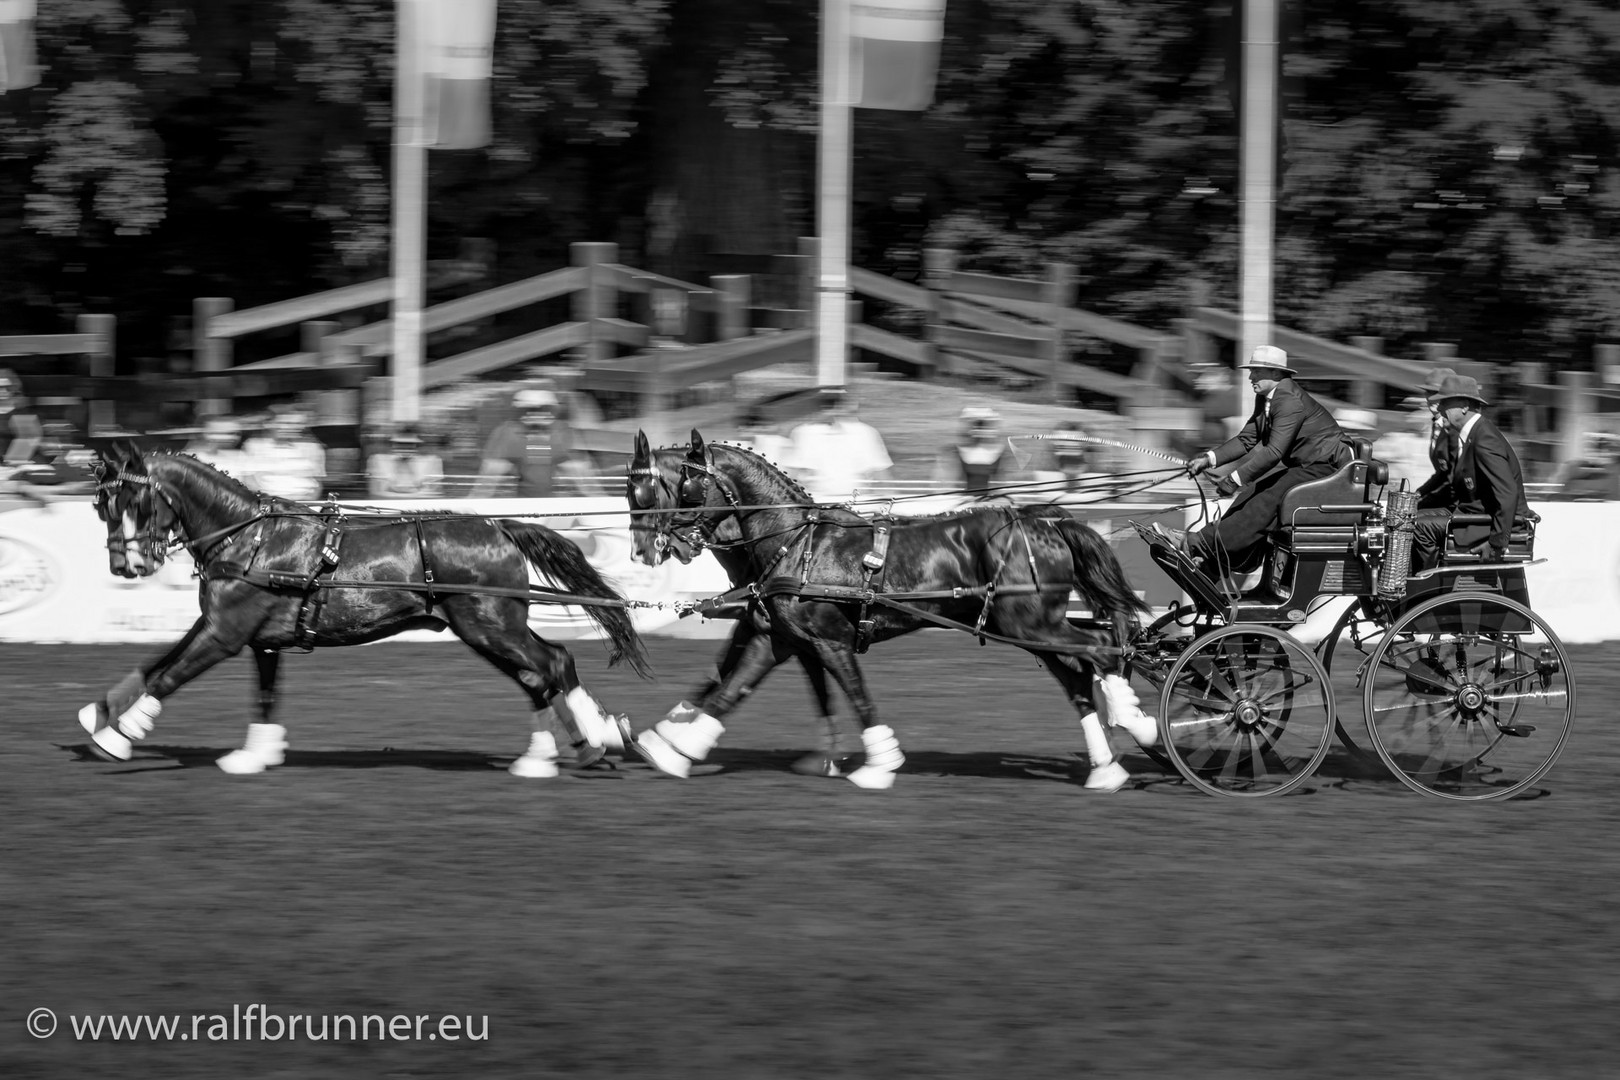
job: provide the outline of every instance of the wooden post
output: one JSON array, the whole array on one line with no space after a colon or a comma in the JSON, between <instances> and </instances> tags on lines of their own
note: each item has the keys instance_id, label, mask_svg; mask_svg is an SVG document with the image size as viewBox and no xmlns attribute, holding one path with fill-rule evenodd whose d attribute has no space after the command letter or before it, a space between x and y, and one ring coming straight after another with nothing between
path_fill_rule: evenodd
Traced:
<instances>
[{"instance_id":1,"label":"wooden post","mask_svg":"<svg viewBox=\"0 0 1620 1080\"><path fill-rule=\"evenodd\" d=\"M819 242L818 237L798 237L798 252L801 275L797 289L797 306L804 314L801 327L814 326L817 301Z\"/></svg>"},{"instance_id":2,"label":"wooden post","mask_svg":"<svg viewBox=\"0 0 1620 1080\"><path fill-rule=\"evenodd\" d=\"M952 355L938 347L939 327L945 322L941 313L942 299L940 295L946 288L950 273L955 270L957 263L957 254L954 250L942 248L928 248L923 251L924 271L924 285L929 291L929 304L924 331L935 375L940 376L953 374L955 367Z\"/></svg>"},{"instance_id":3,"label":"wooden post","mask_svg":"<svg viewBox=\"0 0 1620 1080\"><path fill-rule=\"evenodd\" d=\"M745 337L750 334L751 278L744 274L714 275L709 278L715 290L716 306L716 327L718 340L725 341Z\"/></svg>"},{"instance_id":4,"label":"wooden post","mask_svg":"<svg viewBox=\"0 0 1620 1080\"><path fill-rule=\"evenodd\" d=\"M615 317L617 307L616 291L610 279L598 268L601 264L618 262L618 246L610 242L575 242L570 245L570 265L587 268L586 286L572 296L572 318L587 325L588 341L576 349L574 359L580 366L588 366L612 358L613 343L603 332L598 320Z\"/></svg>"},{"instance_id":5,"label":"wooden post","mask_svg":"<svg viewBox=\"0 0 1620 1080\"><path fill-rule=\"evenodd\" d=\"M1596 345L1594 351L1594 364L1600 384L1607 387L1620 386L1620 344L1605 343Z\"/></svg>"},{"instance_id":6,"label":"wooden post","mask_svg":"<svg viewBox=\"0 0 1620 1080\"><path fill-rule=\"evenodd\" d=\"M1370 379L1360 379L1352 381L1351 392L1352 401L1357 407L1378 411L1384 409L1384 387L1380 382ZM1364 352L1375 355L1382 355L1383 338L1376 336L1362 336L1351 336L1351 344Z\"/></svg>"},{"instance_id":7,"label":"wooden post","mask_svg":"<svg viewBox=\"0 0 1620 1080\"><path fill-rule=\"evenodd\" d=\"M1047 267L1047 280L1044 299L1048 307L1047 313L1051 326L1047 343L1048 375L1048 388L1054 402L1062 400L1061 366L1067 359L1064 314L1075 303L1076 287L1073 265L1052 261Z\"/></svg>"},{"instance_id":8,"label":"wooden post","mask_svg":"<svg viewBox=\"0 0 1620 1080\"><path fill-rule=\"evenodd\" d=\"M235 308L231 298L206 297L195 299L193 310L193 368L197 374L226 371L232 367L232 341L228 338L212 336L210 326L212 319L227 314ZM223 393L211 393L199 401L196 412L199 417L227 415L234 409L228 390ZM212 381L204 385L212 389Z\"/></svg>"},{"instance_id":9,"label":"wooden post","mask_svg":"<svg viewBox=\"0 0 1620 1080\"><path fill-rule=\"evenodd\" d=\"M1527 439L1537 439L1543 432L1542 411L1537 390L1546 383L1546 365L1540 362L1520 361L1513 364L1517 384L1521 391L1520 416L1520 433Z\"/></svg>"},{"instance_id":10,"label":"wooden post","mask_svg":"<svg viewBox=\"0 0 1620 1080\"><path fill-rule=\"evenodd\" d=\"M1582 437L1589 427L1591 408L1590 390L1592 377L1590 372L1561 370L1556 374L1559 391L1559 413L1557 426L1562 435L1558 458L1560 468L1581 457Z\"/></svg>"},{"instance_id":11,"label":"wooden post","mask_svg":"<svg viewBox=\"0 0 1620 1080\"><path fill-rule=\"evenodd\" d=\"M116 320L114 316L103 314L84 314L77 317L76 328L79 333L94 335L97 339L89 354L89 373L92 378L110 378L116 375L115 342ZM93 437L116 428L116 401L98 395L89 402L87 423L88 433Z\"/></svg>"}]
</instances>

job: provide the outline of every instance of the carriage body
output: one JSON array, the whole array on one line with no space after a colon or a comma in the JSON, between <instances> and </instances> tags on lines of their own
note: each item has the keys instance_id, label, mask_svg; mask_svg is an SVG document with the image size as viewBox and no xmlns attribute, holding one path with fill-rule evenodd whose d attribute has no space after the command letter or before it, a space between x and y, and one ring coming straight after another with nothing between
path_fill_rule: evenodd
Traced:
<instances>
[{"instance_id":1,"label":"carriage body","mask_svg":"<svg viewBox=\"0 0 1620 1080\"><path fill-rule=\"evenodd\" d=\"M1525 567L1534 560L1535 520L1516 522L1506 559L1495 563L1458 548L1450 538L1442 565L1379 591L1393 537L1384 501L1387 470L1362 442L1353 461L1329 477L1297 486L1284 499L1282 521L1257 580L1244 587L1214 579L1161 537L1138 526L1156 563L1190 598L1142 631L1132 669L1159 692L1162 758L1195 785L1211 793L1252 797L1285 793L1299 786L1324 762L1336 732L1353 774L1370 766L1386 768L1409 787L1431 796L1470 800L1500 798L1524 792L1552 766L1568 735L1576 699L1565 648L1547 624L1531 610ZM1320 608L1331 602L1344 610L1312 648L1297 636ZM1349 725L1339 713L1338 693L1361 696L1362 724ZM1476 515L1457 515L1452 532L1479 521Z\"/></svg>"}]
</instances>

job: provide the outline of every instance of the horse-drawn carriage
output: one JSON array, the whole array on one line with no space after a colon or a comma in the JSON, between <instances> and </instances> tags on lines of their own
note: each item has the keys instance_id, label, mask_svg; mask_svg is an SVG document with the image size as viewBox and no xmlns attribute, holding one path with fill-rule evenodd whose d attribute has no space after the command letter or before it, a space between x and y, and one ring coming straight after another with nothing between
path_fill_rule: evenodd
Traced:
<instances>
[{"instance_id":1,"label":"horse-drawn carriage","mask_svg":"<svg viewBox=\"0 0 1620 1080\"><path fill-rule=\"evenodd\" d=\"M1496 799L1523 792L1551 768L1569 733L1576 700L1567 652L1549 626L1528 607L1525 567L1534 560L1535 519L1515 521L1505 560L1489 561L1450 542L1440 567L1411 574L1403 537L1409 496L1385 492L1388 470L1358 441L1356 458L1332 476L1297 486L1287 494L1271 553L1256 583L1241 591L1214 579L1161 535L1137 524L1155 562L1191 599L1147 625L1134 645L1133 671L1159 691L1160 757L1194 785L1215 795L1252 796L1281 794L1304 782L1327 757L1335 731L1354 764L1370 764L1373 752L1399 781L1426 795L1462 800ZM1358 738L1337 712L1335 684L1360 694L1366 734ZM1293 634L1329 603L1343 611L1312 649ZM1482 521L1479 515L1457 515L1453 530Z\"/></svg>"}]
</instances>

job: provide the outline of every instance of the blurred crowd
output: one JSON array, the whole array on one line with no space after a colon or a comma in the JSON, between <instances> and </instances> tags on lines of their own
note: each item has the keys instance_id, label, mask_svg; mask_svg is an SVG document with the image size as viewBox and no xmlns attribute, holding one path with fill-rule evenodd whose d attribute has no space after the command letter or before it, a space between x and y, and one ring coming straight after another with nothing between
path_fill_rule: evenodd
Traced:
<instances>
[{"instance_id":1,"label":"blurred crowd","mask_svg":"<svg viewBox=\"0 0 1620 1080\"><path fill-rule=\"evenodd\" d=\"M208 462L258 491L306 502L334 494L348 500L617 495L624 461L613 453L592 454L577 432L601 427L602 417L589 395L563 391L548 377L534 377L516 384L478 384L456 404L431 410L419 424L370 423L338 440L316 426L313 408L293 401L243 415L206 417L195 427L169 432L171 445ZM820 501L842 502L940 494L958 498L1058 499L1073 502L1177 497L1186 483L1135 494L1120 478L1133 468L1129 454L1115 449L1113 439L1134 437L1118 428L1091 433L1056 409L1049 425L1024 419L1010 424L989 400L963 407L928 462L914 452L897 466L883 433L861 418L856 399L845 392L823 392L810 414L776 412L765 403L739 406L729 427L704 433L749 445L787 472ZM94 456L64 419L38 415L15 372L0 367L0 493L37 501L91 490ZM1372 441L1374 456L1389 463L1391 484L1420 485L1430 474L1428 411L1414 398L1404 419L1363 409L1338 409L1333 416L1346 432ZM1595 431L1584 434L1580 453L1541 486L1538 497L1620 500L1620 434Z\"/></svg>"}]
</instances>

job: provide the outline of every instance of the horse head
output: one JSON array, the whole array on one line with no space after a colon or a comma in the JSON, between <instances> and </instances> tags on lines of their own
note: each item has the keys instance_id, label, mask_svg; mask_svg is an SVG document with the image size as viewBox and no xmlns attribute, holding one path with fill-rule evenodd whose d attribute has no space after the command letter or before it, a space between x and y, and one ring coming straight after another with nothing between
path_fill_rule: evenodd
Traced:
<instances>
[{"instance_id":1,"label":"horse head","mask_svg":"<svg viewBox=\"0 0 1620 1080\"><path fill-rule=\"evenodd\" d=\"M652 450L644 433L639 431L627 477L626 496L630 507L633 558L647 565L660 565L670 554L687 564L711 543L735 541L741 537L731 509L738 503L729 485L717 471L700 432L693 430L688 448Z\"/></svg>"},{"instance_id":2,"label":"horse head","mask_svg":"<svg viewBox=\"0 0 1620 1080\"><path fill-rule=\"evenodd\" d=\"M95 508L98 517L106 524L110 572L126 578L150 576L161 567L167 555L170 535L177 523L175 512L150 473L138 448L131 440L115 441L98 456Z\"/></svg>"}]
</instances>

